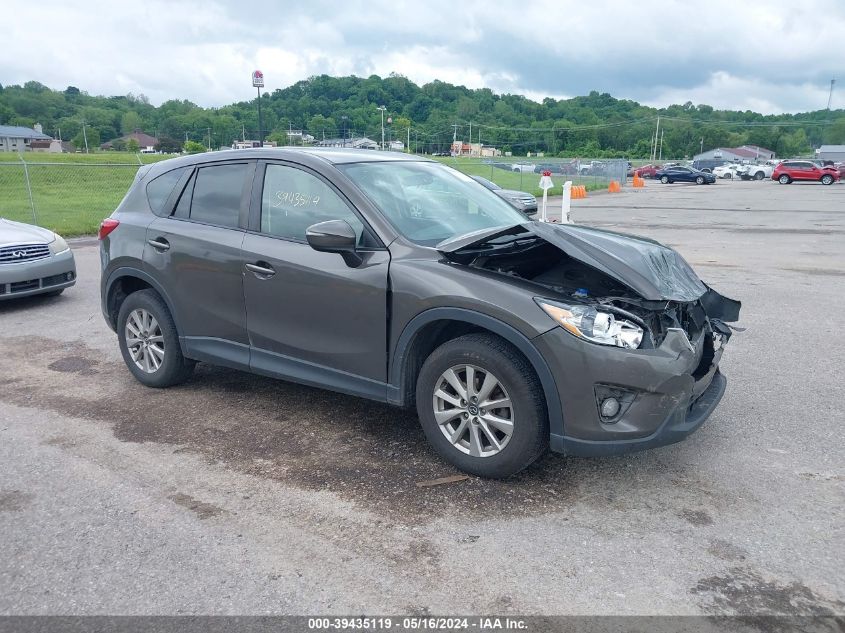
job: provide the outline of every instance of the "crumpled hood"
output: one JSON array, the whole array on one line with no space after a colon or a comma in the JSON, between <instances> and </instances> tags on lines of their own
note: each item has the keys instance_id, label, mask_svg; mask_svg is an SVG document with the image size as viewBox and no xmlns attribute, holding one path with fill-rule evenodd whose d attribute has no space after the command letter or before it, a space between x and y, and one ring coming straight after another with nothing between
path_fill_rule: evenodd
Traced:
<instances>
[{"instance_id":1,"label":"crumpled hood","mask_svg":"<svg viewBox=\"0 0 845 633\"><path fill-rule=\"evenodd\" d=\"M547 223L536 223L530 227L533 232L562 250L569 256L603 272L629 287L647 300L669 300L681 302L695 301L709 290L681 255L671 248L649 239L598 229L572 225L559 225Z\"/></svg>"},{"instance_id":2,"label":"crumpled hood","mask_svg":"<svg viewBox=\"0 0 845 633\"><path fill-rule=\"evenodd\" d=\"M673 249L650 239L582 226L533 222L511 227L504 227L496 232L492 230L441 243L437 248L446 255L479 245L484 242L506 234L533 233L561 250L571 257L604 273L630 288L645 300L688 302L697 300L709 290L680 254Z\"/></svg>"},{"instance_id":3,"label":"crumpled hood","mask_svg":"<svg viewBox=\"0 0 845 633\"><path fill-rule=\"evenodd\" d=\"M0 218L0 247L5 246L32 243L51 243L55 238L55 234L50 230L32 225L17 222Z\"/></svg>"}]
</instances>

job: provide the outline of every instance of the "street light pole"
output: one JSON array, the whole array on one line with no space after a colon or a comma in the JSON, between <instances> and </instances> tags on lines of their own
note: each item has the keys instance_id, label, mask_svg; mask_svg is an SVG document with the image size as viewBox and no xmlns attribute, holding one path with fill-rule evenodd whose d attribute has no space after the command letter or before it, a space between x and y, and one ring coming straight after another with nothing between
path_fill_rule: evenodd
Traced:
<instances>
[{"instance_id":1,"label":"street light pole","mask_svg":"<svg viewBox=\"0 0 845 633\"><path fill-rule=\"evenodd\" d=\"M381 112L381 150L384 151L385 136L384 119L384 114L386 107L382 105L376 108Z\"/></svg>"}]
</instances>

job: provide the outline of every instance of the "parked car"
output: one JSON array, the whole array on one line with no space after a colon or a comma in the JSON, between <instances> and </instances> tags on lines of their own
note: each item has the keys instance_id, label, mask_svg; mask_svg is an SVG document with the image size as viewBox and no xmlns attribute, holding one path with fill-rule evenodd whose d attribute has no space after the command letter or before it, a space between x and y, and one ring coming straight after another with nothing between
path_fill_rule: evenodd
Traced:
<instances>
[{"instance_id":1,"label":"parked car","mask_svg":"<svg viewBox=\"0 0 845 633\"><path fill-rule=\"evenodd\" d=\"M774 170L774 166L769 164L748 164L746 165L742 165L735 174L743 180L762 180L768 178L770 178Z\"/></svg>"},{"instance_id":2,"label":"parked car","mask_svg":"<svg viewBox=\"0 0 845 633\"><path fill-rule=\"evenodd\" d=\"M481 476L505 477L525 468L547 448L575 455L615 454L677 442L700 427L721 399L727 385L718 365L741 305L705 285L678 252L649 239L580 226L532 222L483 186L444 164L414 156L358 150L299 148L198 154L142 166L126 197L99 229L102 309L131 375L148 387L167 387L187 380L199 360L416 409L423 430L439 455L459 468ZM298 432L295 420L278 435Z\"/></svg>"},{"instance_id":3,"label":"parked car","mask_svg":"<svg viewBox=\"0 0 845 633\"><path fill-rule=\"evenodd\" d=\"M726 164L713 168L712 173L715 177L725 179L731 179L737 176L738 171L743 167L739 164L735 163L726 163Z\"/></svg>"},{"instance_id":4,"label":"parked car","mask_svg":"<svg viewBox=\"0 0 845 633\"><path fill-rule=\"evenodd\" d=\"M712 173L713 169L727 163L727 161L723 159L700 159L692 162L692 167L701 171L709 173Z\"/></svg>"},{"instance_id":5,"label":"parked car","mask_svg":"<svg viewBox=\"0 0 845 633\"><path fill-rule=\"evenodd\" d=\"M659 170L655 173L655 178L659 179L663 184L669 184L677 182L687 182L699 184L710 184L715 183L716 178L715 174L702 172L689 167L677 165L676 166L666 167Z\"/></svg>"},{"instance_id":6,"label":"parked car","mask_svg":"<svg viewBox=\"0 0 845 633\"><path fill-rule=\"evenodd\" d=\"M649 164L638 168L635 172L638 175L643 178L654 178L657 171L661 169L661 166Z\"/></svg>"},{"instance_id":7,"label":"parked car","mask_svg":"<svg viewBox=\"0 0 845 633\"><path fill-rule=\"evenodd\" d=\"M786 160L779 164L773 171L771 178L777 181L781 184L789 184L795 181L816 181L826 185L839 181L840 177L839 170L832 166L821 166L809 160Z\"/></svg>"},{"instance_id":8,"label":"parked car","mask_svg":"<svg viewBox=\"0 0 845 633\"><path fill-rule=\"evenodd\" d=\"M504 189L498 185L487 179L480 176L471 176L472 179L479 183L509 203L516 209L528 215L533 215L537 213L538 207L538 203L536 197L532 194L525 192L516 190Z\"/></svg>"},{"instance_id":9,"label":"parked car","mask_svg":"<svg viewBox=\"0 0 845 633\"><path fill-rule=\"evenodd\" d=\"M510 165L511 171L516 172L531 172L533 173L535 169L535 165L531 163L516 163Z\"/></svg>"},{"instance_id":10,"label":"parked car","mask_svg":"<svg viewBox=\"0 0 845 633\"><path fill-rule=\"evenodd\" d=\"M38 294L59 295L66 288L74 285L76 281L75 259L72 252L64 239L52 231L41 227L0 218L0 300L11 299Z\"/></svg>"},{"instance_id":11,"label":"parked car","mask_svg":"<svg viewBox=\"0 0 845 633\"><path fill-rule=\"evenodd\" d=\"M845 178L845 162L839 162L834 165L838 171L840 176L840 180L844 178Z\"/></svg>"},{"instance_id":12,"label":"parked car","mask_svg":"<svg viewBox=\"0 0 845 633\"><path fill-rule=\"evenodd\" d=\"M593 160L588 162L580 162L579 173L584 176L589 175L602 175L606 172L607 168L606 162Z\"/></svg>"}]
</instances>

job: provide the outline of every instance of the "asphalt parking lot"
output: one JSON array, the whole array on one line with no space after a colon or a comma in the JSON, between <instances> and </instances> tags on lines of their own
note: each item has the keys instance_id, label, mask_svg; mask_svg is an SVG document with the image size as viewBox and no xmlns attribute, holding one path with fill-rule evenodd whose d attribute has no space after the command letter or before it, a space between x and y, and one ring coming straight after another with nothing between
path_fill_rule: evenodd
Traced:
<instances>
[{"instance_id":1,"label":"asphalt parking lot","mask_svg":"<svg viewBox=\"0 0 845 633\"><path fill-rule=\"evenodd\" d=\"M712 287L743 302L742 321L721 362L730 384L721 406L701 430L681 444L623 457L579 460L550 455L517 478L502 482L473 479L423 488L418 483L457 474L429 449L413 414L378 404L201 364L191 382L167 391L148 390L133 380L99 311L99 257L93 240L74 243L80 282L61 296L0 304L0 614L387 614L620 614L845 613L845 454L842 320L845 313L845 187L721 181L711 186L647 184L645 188L573 202L573 219L581 223L647 235L676 247Z\"/></svg>"}]
</instances>

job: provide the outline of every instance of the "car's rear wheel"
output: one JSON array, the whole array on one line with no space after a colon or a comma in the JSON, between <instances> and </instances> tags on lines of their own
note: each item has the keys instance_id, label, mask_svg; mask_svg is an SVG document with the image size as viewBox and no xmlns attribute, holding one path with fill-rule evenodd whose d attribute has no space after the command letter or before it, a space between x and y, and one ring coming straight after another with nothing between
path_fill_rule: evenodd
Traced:
<instances>
[{"instance_id":1,"label":"car's rear wheel","mask_svg":"<svg viewBox=\"0 0 845 633\"><path fill-rule=\"evenodd\" d=\"M704 177L700 176L697 176L695 182L699 185L703 185L705 181Z\"/></svg>"},{"instance_id":2,"label":"car's rear wheel","mask_svg":"<svg viewBox=\"0 0 845 633\"><path fill-rule=\"evenodd\" d=\"M464 471L484 477L503 478L521 471L540 456L548 445L548 423L542 389L532 367L518 351L505 341L495 336L483 334L470 334L447 342L436 349L424 362L417 383L416 394L417 410L423 430L436 451L447 461Z\"/></svg>"},{"instance_id":3,"label":"car's rear wheel","mask_svg":"<svg viewBox=\"0 0 845 633\"><path fill-rule=\"evenodd\" d=\"M834 181L834 177L828 174L826 174L821 177L821 183L824 185L831 185Z\"/></svg>"},{"instance_id":4,"label":"car's rear wheel","mask_svg":"<svg viewBox=\"0 0 845 633\"><path fill-rule=\"evenodd\" d=\"M660 178L660 182L663 184L668 184L670 181L668 177L668 176L665 176L665 175Z\"/></svg>"},{"instance_id":5,"label":"car's rear wheel","mask_svg":"<svg viewBox=\"0 0 845 633\"><path fill-rule=\"evenodd\" d=\"M754 178L756 180L761 180L765 177L765 173L761 171L759 171L755 173Z\"/></svg>"},{"instance_id":6,"label":"car's rear wheel","mask_svg":"<svg viewBox=\"0 0 845 633\"><path fill-rule=\"evenodd\" d=\"M179 343L177 330L167 306L158 294L152 290L141 290L128 296L121 306L117 320L119 344L126 365L137 380L148 387L168 387L185 381L193 371L196 362L183 357Z\"/></svg>"},{"instance_id":7,"label":"car's rear wheel","mask_svg":"<svg viewBox=\"0 0 845 633\"><path fill-rule=\"evenodd\" d=\"M727 179L732 179L732 173L730 172L726 172L722 177L722 178Z\"/></svg>"},{"instance_id":8,"label":"car's rear wheel","mask_svg":"<svg viewBox=\"0 0 845 633\"><path fill-rule=\"evenodd\" d=\"M778 181L780 184L785 185L790 184L791 180L791 179L788 175L784 174L783 174L779 176Z\"/></svg>"}]
</instances>

